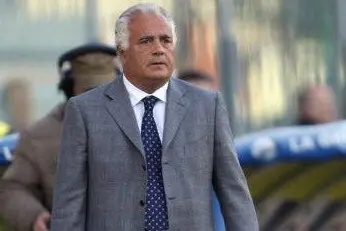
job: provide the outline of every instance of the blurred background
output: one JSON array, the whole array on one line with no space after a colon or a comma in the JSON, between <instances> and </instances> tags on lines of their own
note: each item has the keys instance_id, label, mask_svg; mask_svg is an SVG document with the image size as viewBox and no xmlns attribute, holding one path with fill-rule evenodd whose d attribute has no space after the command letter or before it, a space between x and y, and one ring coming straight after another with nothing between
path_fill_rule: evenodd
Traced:
<instances>
[{"instance_id":1,"label":"blurred background","mask_svg":"<svg viewBox=\"0 0 346 231\"><path fill-rule=\"evenodd\" d=\"M267 128L296 125L299 107L301 89L312 84L328 85L335 96L335 106L341 119L346 115L346 22L346 0L155 0L149 1L121 0L0 0L0 101L0 120L11 125L14 130L19 130L46 114L57 102L63 101L63 96L58 93L56 84L59 80L56 64L58 56L67 50L89 42L100 42L114 46L114 24L120 13L134 3L145 2L157 3L170 11L176 20L178 32L178 44L176 58L179 69L193 68L207 73L216 79L227 104L234 133L236 137ZM343 225L326 226L328 219L335 217L344 220L345 214L344 200L346 165L344 161L332 160L323 162L280 163L264 167L254 166L246 166L245 170L259 213L262 230L346 230ZM302 220L310 222L302 227ZM321 211L317 215L309 216L317 211ZM325 219L322 225L316 221ZM328 193L321 196L321 191Z\"/></svg>"},{"instance_id":2,"label":"blurred background","mask_svg":"<svg viewBox=\"0 0 346 231\"><path fill-rule=\"evenodd\" d=\"M325 83L332 87L337 96L337 105L343 115L345 112L345 97L344 93L345 83L345 51L346 27L344 23L346 5L345 0L187 0L154 0L149 2L160 4L171 11L178 25L179 43L177 54L178 68L196 68L207 72L219 80L229 108L235 134L241 134L266 127L291 124L295 119L297 90L306 83L315 82ZM83 43L97 41L113 45L113 33L115 20L124 9L132 4L145 1L125 0L120 1L106 0L0 0L0 82L1 90L0 119L20 127L44 115L55 102L63 98L55 91L58 80L56 61L61 53ZM17 90L22 94L11 94Z\"/></svg>"}]
</instances>

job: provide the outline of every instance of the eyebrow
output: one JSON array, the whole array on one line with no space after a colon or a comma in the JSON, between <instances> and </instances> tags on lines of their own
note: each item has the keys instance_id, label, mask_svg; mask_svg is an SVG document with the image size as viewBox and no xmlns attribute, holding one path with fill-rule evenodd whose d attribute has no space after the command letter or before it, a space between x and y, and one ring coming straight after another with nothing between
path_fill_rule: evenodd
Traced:
<instances>
[{"instance_id":1,"label":"eyebrow","mask_svg":"<svg viewBox=\"0 0 346 231\"><path fill-rule=\"evenodd\" d=\"M138 41L140 42L148 40L151 40L151 42L154 38L154 36L146 35L141 37L140 37Z\"/></svg>"},{"instance_id":2,"label":"eyebrow","mask_svg":"<svg viewBox=\"0 0 346 231\"><path fill-rule=\"evenodd\" d=\"M150 40L155 39L153 38L157 36L151 35L145 35L141 37L140 36L139 41L148 40ZM158 37L161 39L172 39L172 36L165 34L160 34Z\"/></svg>"},{"instance_id":3,"label":"eyebrow","mask_svg":"<svg viewBox=\"0 0 346 231\"><path fill-rule=\"evenodd\" d=\"M161 40L162 39L172 39L172 36L166 35L168 34L164 34L159 36Z\"/></svg>"}]
</instances>

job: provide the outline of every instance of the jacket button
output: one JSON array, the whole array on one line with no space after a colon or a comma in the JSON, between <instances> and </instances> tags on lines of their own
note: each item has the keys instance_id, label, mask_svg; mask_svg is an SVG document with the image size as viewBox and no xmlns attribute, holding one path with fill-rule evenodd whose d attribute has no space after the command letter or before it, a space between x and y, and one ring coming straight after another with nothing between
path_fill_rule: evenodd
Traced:
<instances>
[{"instance_id":1,"label":"jacket button","mask_svg":"<svg viewBox=\"0 0 346 231\"><path fill-rule=\"evenodd\" d=\"M142 166L143 171L146 171L146 167L147 166L143 165Z\"/></svg>"},{"instance_id":2,"label":"jacket button","mask_svg":"<svg viewBox=\"0 0 346 231\"><path fill-rule=\"evenodd\" d=\"M140 200L140 204L141 206L145 206L145 204L144 200Z\"/></svg>"}]
</instances>

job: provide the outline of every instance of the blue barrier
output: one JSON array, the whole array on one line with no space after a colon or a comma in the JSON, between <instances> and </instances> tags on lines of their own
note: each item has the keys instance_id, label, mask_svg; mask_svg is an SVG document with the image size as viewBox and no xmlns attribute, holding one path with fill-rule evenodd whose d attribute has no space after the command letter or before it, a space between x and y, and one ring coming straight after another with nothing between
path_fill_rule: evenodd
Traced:
<instances>
[{"instance_id":1,"label":"blue barrier","mask_svg":"<svg viewBox=\"0 0 346 231\"><path fill-rule=\"evenodd\" d=\"M280 161L315 160L322 160L337 157L346 158L346 121L340 121L321 125L284 127L263 130L258 132L247 134L243 136L235 138L235 145L237 150L240 163L244 166L250 165L267 164ZM19 138L18 134L13 134L0 139L0 165L8 165L12 159L12 153L17 143Z\"/></svg>"},{"instance_id":2,"label":"blue barrier","mask_svg":"<svg viewBox=\"0 0 346 231\"><path fill-rule=\"evenodd\" d=\"M319 125L286 127L267 129L259 132L253 133L236 138L235 142L239 157L240 162L243 166L252 165L260 165L273 163L273 162L309 160L323 160L333 158L346 158L346 121L340 121L331 123Z\"/></svg>"}]
</instances>

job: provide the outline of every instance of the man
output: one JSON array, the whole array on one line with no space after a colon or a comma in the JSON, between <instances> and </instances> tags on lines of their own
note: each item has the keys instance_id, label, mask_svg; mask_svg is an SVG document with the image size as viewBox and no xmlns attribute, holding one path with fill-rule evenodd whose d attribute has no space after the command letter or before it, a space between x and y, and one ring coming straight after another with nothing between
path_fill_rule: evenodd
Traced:
<instances>
[{"instance_id":1,"label":"man","mask_svg":"<svg viewBox=\"0 0 346 231\"><path fill-rule=\"evenodd\" d=\"M117 48L124 75L110 84L73 98L67 104L53 205L52 231L88 230L93 231L112 231L116 230L129 231L191 230L206 231L213 231L212 200L212 185L220 199L227 230L248 231L258 231L258 226L255 211L244 176L237 160L226 110L219 94L197 88L171 77L174 67L174 47L176 38L173 21L164 9L152 4L138 4L126 10L118 19L115 31Z\"/></svg>"},{"instance_id":2,"label":"man","mask_svg":"<svg viewBox=\"0 0 346 231\"><path fill-rule=\"evenodd\" d=\"M312 125L330 122L334 121L338 119L338 115L336 103L334 94L331 88L325 85L319 84L311 85L303 89L300 94L298 98L298 125Z\"/></svg>"},{"instance_id":3,"label":"man","mask_svg":"<svg viewBox=\"0 0 346 231\"><path fill-rule=\"evenodd\" d=\"M0 183L0 214L4 219L9 231L47 231L49 225L52 202L53 181L56 170L56 160L61 138L62 122L65 109L65 103L61 103L54 108L51 112L28 128L20 134L20 140L16 148L14 160L5 173ZM115 49L102 45L93 44L79 47L78 47L62 55L59 61L59 69L62 78L59 84L59 88L65 95L67 99L73 96L84 92L101 84L110 82L114 79L115 73L114 61L115 55ZM71 65L67 70L63 67L67 64Z\"/></svg>"}]
</instances>

